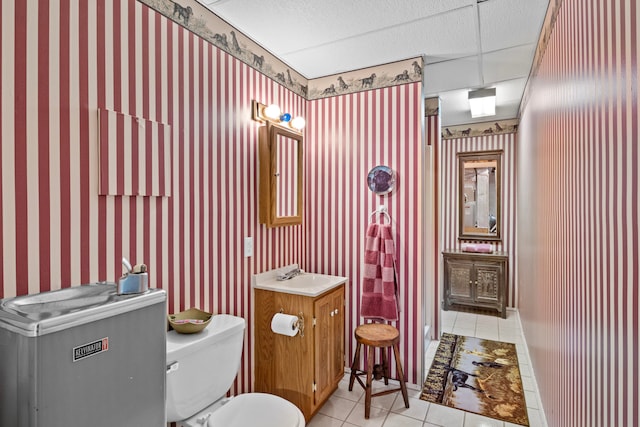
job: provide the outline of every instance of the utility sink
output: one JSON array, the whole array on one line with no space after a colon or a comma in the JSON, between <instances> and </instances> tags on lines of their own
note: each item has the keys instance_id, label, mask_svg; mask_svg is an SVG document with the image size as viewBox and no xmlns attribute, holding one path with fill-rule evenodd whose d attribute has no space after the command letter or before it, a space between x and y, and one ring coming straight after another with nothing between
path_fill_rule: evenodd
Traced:
<instances>
[{"instance_id":1,"label":"utility sink","mask_svg":"<svg viewBox=\"0 0 640 427\"><path fill-rule=\"evenodd\" d=\"M19 315L30 318L33 320L40 320L58 315L65 314L101 305L113 300L116 297L113 285L105 284L94 284L74 287L36 294L25 295L2 301L0 303L4 309Z\"/></svg>"},{"instance_id":2,"label":"utility sink","mask_svg":"<svg viewBox=\"0 0 640 427\"><path fill-rule=\"evenodd\" d=\"M346 277L321 274L317 273L303 273L296 276L291 279L280 281L276 279L275 269L267 272L259 274L253 276L252 283L254 288L279 292L308 296L314 297L326 292L348 281Z\"/></svg>"},{"instance_id":3,"label":"utility sink","mask_svg":"<svg viewBox=\"0 0 640 427\"><path fill-rule=\"evenodd\" d=\"M146 294L130 295L117 295L117 284L109 282L100 282L34 294L24 295L0 300L0 330L4 325L8 328L25 336L38 336L118 315L131 310L132 306L140 307L156 303L161 298L166 300L166 295L158 290L149 290Z\"/></svg>"}]
</instances>

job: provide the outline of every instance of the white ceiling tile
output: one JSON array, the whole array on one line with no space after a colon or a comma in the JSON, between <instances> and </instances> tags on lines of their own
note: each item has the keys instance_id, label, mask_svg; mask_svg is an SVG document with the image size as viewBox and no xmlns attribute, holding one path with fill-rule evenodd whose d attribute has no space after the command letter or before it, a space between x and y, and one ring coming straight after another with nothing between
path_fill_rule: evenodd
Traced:
<instances>
[{"instance_id":1,"label":"white ceiling tile","mask_svg":"<svg viewBox=\"0 0 640 427\"><path fill-rule=\"evenodd\" d=\"M466 7L449 12L427 20L421 25L425 26L420 34L425 34L422 38L419 36L414 39L423 45L423 53L430 56L467 56L477 52L477 34L474 26L469 24L475 19L475 12L473 7Z\"/></svg>"},{"instance_id":2,"label":"white ceiling tile","mask_svg":"<svg viewBox=\"0 0 640 427\"><path fill-rule=\"evenodd\" d=\"M510 79L517 77L528 77L531 67L531 58L534 52L536 44L524 45L483 54L483 74L485 82L497 82Z\"/></svg>"},{"instance_id":3,"label":"white ceiling tile","mask_svg":"<svg viewBox=\"0 0 640 427\"><path fill-rule=\"evenodd\" d=\"M434 95L444 91L450 91L454 89L461 88L469 89L477 87L481 84L479 72L479 65L477 57L473 56L454 60L427 65L424 67L424 78L425 94Z\"/></svg>"},{"instance_id":4,"label":"white ceiling tile","mask_svg":"<svg viewBox=\"0 0 640 427\"><path fill-rule=\"evenodd\" d=\"M281 59L291 65L296 64L295 70L310 78L314 78L395 61L423 55L425 50L437 54L454 53L460 56L475 54L476 34L466 24L471 8L466 8L434 18L427 18L401 26L391 27L378 31L290 53L280 55ZM446 15L448 19L441 19Z\"/></svg>"},{"instance_id":5,"label":"white ceiling tile","mask_svg":"<svg viewBox=\"0 0 640 427\"><path fill-rule=\"evenodd\" d=\"M480 31L483 51L493 51L508 47L537 42L540 32L544 15L548 6L549 0L491 0L478 4L480 20Z\"/></svg>"},{"instance_id":6,"label":"white ceiling tile","mask_svg":"<svg viewBox=\"0 0 640 427\"><path fill-rule=\"evenodd\" d=\"M513 104L514 100L519 105L527 81L527 77L523 77L509 80L494 84L496 88L496 94L497 102L508 104ZM516 116L512 116L512 118Z\"/></svg>"},{"instance_id":7,"label":"white ceiling tile","mask_svg":"<svg viewBox=\"0 0 640 427\"><path fill-rule=\"evenodd\" d=\"M379 30L408 24L469 5L471 0L440 0L434 1L412 0L369 0L365 2L345 2L341 0L291 0L277 1L243 0L213 4L210 8L239 29L250 28L252 33L247 35L270 49L274 54L283 55L316 46L338 42L346 38L366 35Z\"/></svg>"}]
</instances>

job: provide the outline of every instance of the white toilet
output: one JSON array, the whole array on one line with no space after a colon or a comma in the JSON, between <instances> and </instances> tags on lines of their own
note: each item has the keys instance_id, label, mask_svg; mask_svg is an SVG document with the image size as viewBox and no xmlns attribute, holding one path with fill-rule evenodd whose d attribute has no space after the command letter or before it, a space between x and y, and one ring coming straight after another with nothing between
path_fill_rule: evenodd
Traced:
<instances>
[{"instance_id":1,"label":"white toilet","mask_svg":"<svg viewBox=\"0 0 640 427\"><path fill-rule=\"evenodd\" d=\"M274 395L259 393L242 394L228 399L224 397L233 383L240 365L245 325L244 318L227 315L214 315L208 327L201 332L194 334L179 334L174 331L167 332L167 355L166 408L167 422L177 422L180 427L211 427L215 426L234 427L305 427L305 420L301 411L289 401Z\"/></svg>"}]
</instances>

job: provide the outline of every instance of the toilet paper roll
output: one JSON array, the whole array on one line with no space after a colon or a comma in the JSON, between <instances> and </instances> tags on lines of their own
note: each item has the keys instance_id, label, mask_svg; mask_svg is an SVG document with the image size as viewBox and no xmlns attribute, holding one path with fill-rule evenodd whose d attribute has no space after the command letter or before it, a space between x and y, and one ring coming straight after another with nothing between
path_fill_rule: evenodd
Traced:
<instances>
[{"instance_id":1,"label":"toilet paper roll","mask_svg":"<svg viewBox=\"0 0 640 427\"><path fill-rule=\"evenodd\" d=\"M289 336L294 336L298 333L299 329L297 324L298 322L298 317L294 315L290 315L281 313L276 313L273 317L271 323L271 328L273 332L279 334Z\"/></svg>"}]
</instances>

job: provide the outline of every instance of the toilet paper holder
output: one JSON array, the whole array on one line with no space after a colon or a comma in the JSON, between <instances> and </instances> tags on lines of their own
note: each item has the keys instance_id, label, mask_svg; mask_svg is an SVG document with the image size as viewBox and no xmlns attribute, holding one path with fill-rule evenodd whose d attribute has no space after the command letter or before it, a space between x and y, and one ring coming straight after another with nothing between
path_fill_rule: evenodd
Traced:
<instances>
[{"instance_id":1,"label":"toilet paper holder","mask_svg":"<svg viewBox=\"0 0 640 427\"><path fill-rule=\"evenodd\" d=\"M294 325L298 328L300 337L304 337L304 316L302 312L301 312L297 315L298 319L298 321ZM279 311L279 313L284 313L284 309L282 307Z\"/></svg>"}]
</instances>

